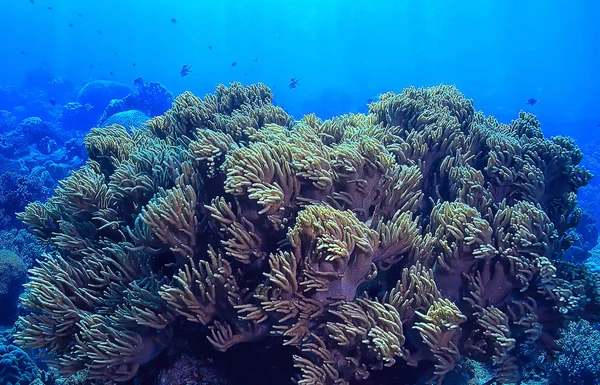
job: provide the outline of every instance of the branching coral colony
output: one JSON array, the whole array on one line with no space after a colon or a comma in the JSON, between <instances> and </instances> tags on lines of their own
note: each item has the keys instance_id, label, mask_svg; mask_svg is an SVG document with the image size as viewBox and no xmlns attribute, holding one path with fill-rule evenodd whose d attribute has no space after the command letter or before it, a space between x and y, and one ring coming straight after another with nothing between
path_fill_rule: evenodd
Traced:
<instances>
[{"instance_id":1,"label":"branching coral colony","mask_svg":"<svg viewBox=\"0 0 600 385\"><path fill-rule=\"evenodd\" d=\"M349 115L323 121L311 114L295 121L272 102L272 92L262 84L246 87L235 83L201 99L187 92L175 99L172 109L132 133L119 125L93 129L84 140L90 160L65 180L46 204L32 203L20 217L36 236L57 248L31 270L24 305L32 311L21 319L17 341L22 347L45 349L60 372L68 374L87 368L93 378L124 382L173 343L176 321L204 325L210 343L223 352L233 345L272 336L298 349L294 361L299 385L360 383L374 371L392 366L415 372L432 382L441 381L463 355L494 364L497 382L512 382L518 375L516 356L520 342L534 341L550 350L564 319L599 315L598 283L587 272L558 261L571 240L565 232L579 222L576 193L592 176L578 165L583 155L568 137L544 138L535 117L524 112L508 126L475 111L471 102L451 86L404 90L401 94L387 93L369 106L369 115Z\"/></svg>"}]
</instances>

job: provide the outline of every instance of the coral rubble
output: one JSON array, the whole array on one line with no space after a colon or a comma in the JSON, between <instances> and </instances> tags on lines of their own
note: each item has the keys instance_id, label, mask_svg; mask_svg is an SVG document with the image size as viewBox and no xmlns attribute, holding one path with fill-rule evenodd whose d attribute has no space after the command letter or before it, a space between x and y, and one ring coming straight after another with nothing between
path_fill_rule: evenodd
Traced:
<instances>
[{"instance_id":1,"label":"coral rubble","mask_svg":"<svg viewBox=\"0 0 600 385\"><path fill-rule=\"evenodd\" d=\"M582 218L575 194L592 176L578 165L583 155L568 137L545 138L535 117L523 112L512 124L502 124L478 111L455 87L443 86L385 94L369 106L369 115L347 115L323 121L311 114L296 121L273 103L271 91L262 84L246 87L235 83L201 99L188 92L176 97L171 109L132 132L117 124L91 130L84 141L89 157L88 163L65 179L46 203L31 203L20 216L34 234L58 250L43 257L32 271L23 302L30 312L22 317L16 342L24 348L44 349L54 357L51 363L66 375L87 369L91 378L127 382L144 365L193 336L188 325L195 325L196 337L205 335L214 348L223 352L243 342L258 344L267 340L295 348L296 381L301 385L361 383L382 370L440 382L462 356L493 364L498 383L515 381L519 373L516 355L522 342L533 342L552 352L564 321L598 314L598 290L582 270L573 281L561 273L559 260L571 242L567 234Z\"/></svg>"}]
</instances>

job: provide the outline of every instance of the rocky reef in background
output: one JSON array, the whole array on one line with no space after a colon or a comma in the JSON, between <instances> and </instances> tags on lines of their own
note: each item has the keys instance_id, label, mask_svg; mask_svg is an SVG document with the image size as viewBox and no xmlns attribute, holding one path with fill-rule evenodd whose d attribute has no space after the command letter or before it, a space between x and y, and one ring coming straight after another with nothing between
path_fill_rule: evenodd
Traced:
<instances>
[{"instance_id":1,"label":"rocky reef in background","mask_svg":"<svg viewBox=\"0 0 600 385\"><path fill-rule=\"evenodd\" d=\"M133 86L106 80L95 80L83 85L79 90L70 82L63 78L55 78L47 71L40 69L29 74L24 89L13 86L0 86L0 227L1 231L22 227L21 222L16 220L15 213L24 210L25 204L38 200L45 201L59 181L65 178L72 170L81 167L87 157L82 141L89 128L118 123L128 128L138 127L152 117L163 114L173 102L173 95L159 83L146 81L140 78L135 80Z\"/></svg>"},{"instance_id":2,"label":"rocky reef in background","mask_svg":"<svg viewBox=\"0 0 600 385\"><path fill-rule=\"evenodd\" d=\"M369 105L369 115L347 115L324 121L310 114L297 121L272 103L272 92L262 84L246 87L235 83L201 99L188 92L175 98L172 108L133 132L117 124L91 130L84 141L90 160L64 180L47 203L31 203L20 216L34 235L57 251L44 256L32 270L23 303L27 311L18 321L15 342L25 349L43 349L53 357L50 363L65 376L84 371L90 380L127 382L174 367L177 372L162 372L159 378L177 378L191 366L206 368L206 362L227 355L243 360L239 351L277 359L277 365L263 365L259 371L276 384L293 375L299 384L392 384L442 381L462 357L492 365L498 384L518 381L523 346L533 346L556 356L561 329L569 320L596 320L600 314L599 279L584 267L561 261L574 240L568 233L582 220L576 194L592 175L578 165L583 154L569 137L544 138L536 117L523 112L509 126L479 112L455 87L410 88L399 94L387 93ZM252 373L253 369L240 362L240 372Z\"/></svg>"}]
</instances>

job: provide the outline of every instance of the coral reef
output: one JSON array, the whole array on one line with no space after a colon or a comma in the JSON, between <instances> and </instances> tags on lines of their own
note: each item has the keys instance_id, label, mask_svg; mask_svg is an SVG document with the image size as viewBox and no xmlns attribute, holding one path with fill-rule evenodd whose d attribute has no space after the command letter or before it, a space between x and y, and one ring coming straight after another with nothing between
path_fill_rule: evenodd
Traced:
<instances>
[{"instance_id":1,"label":"coral reef","mask_svg":"<svg viewBox=\"0 0 600 385\"><path fill-rule=\"evenodd\" d=\"M44 121L55 122L60 108L54 105L49 102L50 97L43 91L32 89L26 89L25 93L23 96L23 104L16 106L10 110L15 117L19 121L32 117L36 117Z\"/></svg>"},{"instance_id":2,"label":"coral reef","mask_svg":"<svg viewBox=\"0 0 600 385\"><path fill-rule=\"evenodd\" d=\"M584 210L579 225L570 234L572 238L571 243L571 247L565 251L565 260L579 262L584 262L592 256L591 252L598 244L598 233L597 220Z\"/></svg>"},{"instance_id":3,"label":"coral reef","mask_svg":"<svg viewBox=\"0 0 600 385\"><path fill-rule=\"evenodd\" d=\"M137 88L136 92L128 95L121 99L112 100L106 108L100 119L101 125L104 126L120 122L116 121L109 123L109 118L119 113L133 110L151 117L157 116L162 114L169 109L173 101L173 95L163 86L159 83L146 81L140 78L134 80L134 84ZM129 125L123 124L124 126L129 127ZM137 127L140 125L133 125Z\"/></svg>"},{"instance_id":4,"label":"coral reef","mask_svg":"<svg viewBox=\"0 0 600 385\"><path fill-rule=\"evenodd\" d=\"M78 140L77 138L71 138L64 144L65 150L65 160L70 159L78 158L83 159L87 158L87 154L83 145L82 140Z\"/></svg>"},{"instance_id":5,"label":"coral reef","mask_svg":"<svg viewBox=\"0 0 600 385\"><path fill-rule=\"evenodd\" d=\"M50 190L44 186L42 179L30 176L25 176L12 172L7 172L0 175L0 225L5 228L14 227L22 227L21 222L16 220L16 213L24 210L28 204L37 200L44 200L48 197Z\"/></svg>"},{"instance_id":6,"label":"coral reef","mask_svg":"<svg viewBox=\"0 0 600 385\"><path fill-rule=\"evenodd\" d=\"M47 91L50 97L52 97L56 102L61 103L65 103L78 95L75 88L71 81L62 77L58 77L52 79L47 86Z\"/></svg>"},{"instance_id":7,"label":"coral reef","mask_svg":"<svg viewBox=\"0 0 600 385\"><path fill-rule=\"evenodd\" d=\"M26 282L27 274L27 267L21 258L13 252L8 250L0 249L0 308L3 310L0 313L0 325L10 325L15 321L18 298L22 290L22 285Z\"/></svg>"},{"instance_id":8,"label":"coral reef","mask_svg":"<svg viewBox=\"0 0 600 385\"><path fill-rule=\"evenodd\" d=\"M15 85L2 85L0 88L0 109L9 111L16 107L24 102L24 99Z\"/></svg>"},{"instance_id":9,"label":"coral reef","mask_svg":"<svg viewBox=\"0 0 600 385\"><path fill-rule=\"evenodd\" d=\"M60 131L57 127L37 117L30 117L20 122L15 132L23 138L23 145L26 146L37 143L41 140L46 137L53 140L62 142L66 139L66 135Z\"/></svg>"},{"instance_id":10,"label":"coral reef","mask_svg":"<svg viewBox=\"0 0 600 385\"><path fill-rule=\"evenodd\" d=\"M582 208L595 218L600 218L600 183L597 178L594 178L587 187L582 188L578 196L580 200ZM591 137L590 140L581 141L581 149L586 154L582 160L582 165L583 165L596 175L600 172L600 140Z\"/></svg>"},{"instance_id":11,"label":"coral reef","mask_svg":"<svg viewBox=\"0 0 600 385\"><path fill-rule=\"evenodd\" d=\"M29 385L33 384L44 385L39 380L41 372L29 356L19 348L13 345L6 345L0 344L0 378L2 384L21 385Z\"/></svg>"},{"instance_id":12,"label":"coral reef","mask_svg":"<svg viewBox=\"0 0 600 385\"><path fill-rule=\"evenodd\" d=\"M82 105L91 104L97 112L98 116L99 116L112 99L119 99L124 97L131 93L132 89L129 85L117 82L104 80L95 80L88 83L80 89L76 100Z\"/></svg>"},{"instance_id":13,"label":"coral reef","mask_svg":"<svg viewBox=\"0 0 600 385\"><path fill-rule=\"evenodd\" d=\"M597 219L588 213L584 211L582 216L582 220L576 229L577 232L580 236L581 247L587 250L591 250L598 245L598 241L599 231L597 225Z\"/></svg>"},{"instance_id":14,"label":"coral reef","mask_svg":"<svg viewBox=\"0 0 600 385\"><path fill-rule=\"evenodd\" d=\"M46 191L33 192L37 188L54 188L58 180L64 178L74 168L79 167L87 156L81 139L83 135L60 129L55 125L35 117L24 119L14 130L0 134L0 175L4 175L0 181L0 188L3 193L0 199L0 209L14 217L12 213L23 209L23 205L13 200L16 194L27 200L18 199L22 202L27 203L37 199L45 199ZM28 191L32 193L31 197L27 197ZM13 222L14 226L21 222Z\"/></svg>"},{"instance_id":15,"label":"coral reef","mask_svg":"<svg viewBox=\"0 0 600 385\"><path fill-rule=\"evenodd\" d=\"M128 110L126 111L118 112L112 115L105 120L100 126L105 127L115 124L117 124L127 128L140 128L150 117L142 112L137 110Z\"/></svg>"},{"instance_id":16,"label":"coral reef","mask_svg":"<svg viewBox=\"0 0 600 385\"><path fill-rule=\"evenodd\" d=\"M63 127L69 130L86 130L96 125L98 117L98 112L94 110L93 106L89 104L84 105L77 102L69 102L64 105L61 113L60 122Z\"/></svg>"},{"instance_id":17,"label":"coral reef","mask_svg":"<svg viewBox=\"0 0 600 385\"><path fill-rule=\"evenodd\" d=\"M587 320L581 320L576 322L572 321L568 323L566 328L557 343L561 349L561 353L551 364L549 370L551 384L580 385L593 385L597 384L600 377L600 363L597 356L600 352L600 330L596 329Z\"/></svg>"},{"instance_id":18,"label":"coral reef","mask_svg":"<svg viewBox=\"0 0 600 385\"><path fill-rule=\"evenodd\" d=\"M229 385L231 382L226 381L223 376L215 372L209 360L200 360L194 357L182 356L176 359L170 367L163 369L159 374L155 383L158 385L183 384L202 384Z\"/></svg>"},{"instance_id":19,"label":"coral reef","mask_svg":"<svg viewBox=\"0 0 600 385\"><path fill-rule=\"evenodd\" d=\"M293 350L298 384L384 383L378 372L407 384L422 378L429 382L441 382L463 356L492 364L498 384L519 380L518 352L522 343L534 343L551 352L558 348L555 341L565 320L600 316L598 286L583 267L558 262L572 242L568 234L581 220L576 193L592 176L578 165L583 155L571 139L563 137L545 139L535 116L522 112L512 124L502 124L478 111L455 87L443 86L385 94L369 106L369 115L347 115L323 121L310 114L295 122L284 110L273 105L271 91L262 84L246 87L235 83L201 99L186 91L175 99L171 109L131 132L119 124L91 130L84 141L90 160L61 183L47 203L32 203L19 216L36 236L58 251L44 256L32 270L23 303L30 313L23 316L15 340L23 348L44 349L55 357L51 363L66 376L87 369L91 378L120 382L134 378L142 365L155 364L173 346L191 355L201 344L183 342L205 337L216 350L229 351L240 346L271 342Z\"/></svg>"},{"instance_id":20,"label":"coral reef","mask_svg":"<svg viewBox=\"0 0 600 385\"><path fill-rule=\"evenodd\" d=\"M17 127L13 130L0 135L0 142L1 154L6 157L17 157L25 155L29 153L31 145L39 145L41 140L47 137L47 140L56 140L61 141L63 138L60 132L51 124L36 117L32 117L22 120Z\"/></svg>"},{"instance_id":21,"label":"coral reef","mask_svg":"<svg viewBox=\"0 0 600 385\"><path fill-rule=\"evenodd\" d=\"M16 118L8 111L4 110L0 110L0 133L2 132L6 132L10 131L16 127L17 123Z\"/></svg>"},{"instance_id":22,"label":"coral reef","mask_svg":"<svg viewBox=\"0 0 600 385\"><path fill-rule=\"evenodd\" d=\"M41 243L31 234L25 229L12 228L9 230L0 230L0 249L8 250L18 255L23 261L28 268L32 266L34 262L41 256L45 249Z\"/></svg>"}]
</instances>

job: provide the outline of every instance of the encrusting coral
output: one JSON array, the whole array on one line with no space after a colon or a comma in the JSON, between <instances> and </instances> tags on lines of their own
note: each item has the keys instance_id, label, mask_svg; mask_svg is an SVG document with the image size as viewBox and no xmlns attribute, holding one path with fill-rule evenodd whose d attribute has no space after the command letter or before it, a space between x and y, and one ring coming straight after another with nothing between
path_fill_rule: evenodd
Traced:
<instances>
[{"instance_id":1,"label":"encrusting coral","mask_svg":"<svg viewBox=\"0 0 600 385\"><path fill-rule=\"evenodd\" d=\"M36 236L57 248L32 269L23 303L31 312L21 318L17 341L22 347L46 349L53 364L65 375L87 368L92 378L123 382L134 377L140 366L153 360L178 339L182 323L197 323L215 349L224 351L236 344L273 338L298 349L294 360L300 385L360 383L377 370L409 371L439 383L463 355L495 365L498 382L511 382L519 376L515 357L520 341L535 341L552 351L558 330L566 319L598 314L598 288L580 271L574 284L560 274L562 253L570 245L566 232L581 218L575 193L592 175L578 166L582 154L569 138L545 139L534 116L523 112L510 126L483 115L455 87L409 88L400 94L386 93L369 106L369 115L347 115L323 121L311 114L295 121L272 102L272 92L262 84L246 87L235 83L201 99L188 92L176 98L171 109L132 133L117 125L93 129L84 141L90 158L85 166L68 177L46 204L32 203L20 217Z\"/></svg>"}]
</instances>

